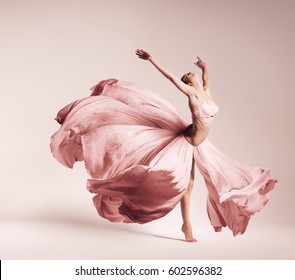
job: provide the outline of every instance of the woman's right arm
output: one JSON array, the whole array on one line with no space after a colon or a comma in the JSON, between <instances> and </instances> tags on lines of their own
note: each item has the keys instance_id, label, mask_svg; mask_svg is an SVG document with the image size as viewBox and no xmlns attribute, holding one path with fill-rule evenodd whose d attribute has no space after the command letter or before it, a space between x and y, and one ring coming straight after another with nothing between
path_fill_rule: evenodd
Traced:
<instances>
[{"instance_id":1,"label":"woman's right arm","mask_svg":"<svg viewBox=\"0 0 295 280\"><path fill-rule=\"evenodd\" d=\"M193 89L191 86L187 85L181 81L178 77L174 75L162 66L158 61L153 58L151 54L143 50L136 49L136 53L140 59L148 60L154 65L156 69L160 72L168 79L182 92L188 96L192 94L193 94Z\"/></svg>"}]
</instances>

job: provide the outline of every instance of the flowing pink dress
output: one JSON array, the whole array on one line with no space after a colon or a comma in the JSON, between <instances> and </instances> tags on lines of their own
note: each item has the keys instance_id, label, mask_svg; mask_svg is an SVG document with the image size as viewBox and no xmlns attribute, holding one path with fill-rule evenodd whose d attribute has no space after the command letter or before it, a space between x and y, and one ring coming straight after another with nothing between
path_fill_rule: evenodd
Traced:
<instances>
[{"instance_id":1,"label":"flowing pink dress","mask_svg":"<svg viewBox=\"0 0 295 280\"><path fill-rule=\"evenodd\" d=\"M270 179L269 169L250 166L241 163L222 153L207 139L197 147L190 145L184 137L184 132L189 124L176 110L173 106L160 96L145 88L134 83L109 79L100 82L92 88L92 96L80 99L66 106L58 112L56 119L61 125L60 129L52 136L50 147L53 155L61 164L72 169L75 162L84 160L86 169L91 177L87 183L87 189L94 194L93 201L99 215L113 222L138 223L146 223L162 217L168 213L176 206L183 196L189 183L193 156L197 166L205 181L208 191L207 210L210 221L216 232L220 230L227 225L235 235L244 233L250 217L260 210L268 201L268 193L274 186L277 180Z\"/></svg>"}]
</instances>

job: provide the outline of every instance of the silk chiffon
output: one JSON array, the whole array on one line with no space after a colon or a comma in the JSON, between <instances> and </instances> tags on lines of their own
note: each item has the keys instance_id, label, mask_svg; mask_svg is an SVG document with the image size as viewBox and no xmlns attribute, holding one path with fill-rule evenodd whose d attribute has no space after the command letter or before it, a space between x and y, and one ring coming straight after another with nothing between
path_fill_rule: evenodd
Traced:
<instances>
[{"instance_id":1,"label":"silk chiffon","mask_svg":"<svg viewBox=\"0 0 295 280\"><path fill-rule=\"evenodd\" d=\"M146 223L164 216L176 206L183 196L189 183L192 160L194 156L195 163L203 177L208 191L207 208L208 216L215 231L219 231L227 225L235 235L245 233L249 220L254 214L262 209L269 199L269 192L278 180L270 179L270 169L251 166L239 162L221 152L207 139L197 147L190 145L184 137L184 132L189 124L177 111L174 107L163 98L146 88L130 82L109 79L100 82L91 88L91 96L74 101L60 110L57 115L56 119L61 125L60 129L52 135L50 145L51 151L56 160L67 167L72 168L75 162L84 160L86 168L91 178L87 180L87 189L94 194L93 201L99 215L113 222L138 223Z\"/></svg>"}]
</instances>

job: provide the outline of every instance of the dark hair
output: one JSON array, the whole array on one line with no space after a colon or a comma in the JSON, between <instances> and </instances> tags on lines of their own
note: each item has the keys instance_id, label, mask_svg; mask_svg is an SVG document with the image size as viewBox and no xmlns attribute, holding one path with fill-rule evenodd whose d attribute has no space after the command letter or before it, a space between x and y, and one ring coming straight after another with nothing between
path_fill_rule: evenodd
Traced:
<instances>
[{"instance_id":1,"label":"dark hair","mask_svg":"<svg viewBox=\"0 0 295 280\"><path fill-rule=\"evenodd\" d=\"M185 81L186 74L184 74L181 79L182 82L186 84L188 84L186 80Z\"/></svg>"}]
</instances>

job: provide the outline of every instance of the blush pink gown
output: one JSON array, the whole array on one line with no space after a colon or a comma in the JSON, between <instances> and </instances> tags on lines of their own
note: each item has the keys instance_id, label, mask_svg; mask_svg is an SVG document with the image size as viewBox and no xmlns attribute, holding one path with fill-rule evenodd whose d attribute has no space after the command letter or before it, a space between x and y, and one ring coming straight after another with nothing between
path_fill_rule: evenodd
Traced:
<instances>
[{"instance_id":1,"label":"blush pink gown","mask_svg":"<svg viewBox=\"0 0 295 280\"><path fill-rule=\"evenodd\" d=\"M190 145L184 137L184 131L189 124L166 100L147 89L134 83L109 79L100 82L92 88L92 96L80 99L66 106L58 112L56 119L61 125L60 129L52 136L50 146L53 156L62 164L67 167L72 168L75 162L84 160L86 169L91 177L87 183L87 189L94 194L93 202L100 216L112 222L139 223L146 223L162 217L168 213L178 204L185 192L189 182L193 156L197 166L205 181L208 191L207 210L210 221L216 232L220 230L227 225L235 235L244 233L250 217L260 210L268 201L268 193L274 186L277 181L270 178L269 169L250 166L240 163L221 152L207 139L197 147Z\"/></svg>"}]
</instances>

